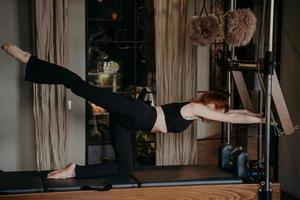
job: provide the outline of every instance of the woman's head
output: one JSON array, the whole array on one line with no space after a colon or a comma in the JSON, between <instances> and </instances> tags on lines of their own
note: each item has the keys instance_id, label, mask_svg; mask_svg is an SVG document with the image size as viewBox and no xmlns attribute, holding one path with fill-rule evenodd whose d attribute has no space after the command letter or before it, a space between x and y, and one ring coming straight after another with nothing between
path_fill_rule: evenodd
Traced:
<instances>
[{"instance_id":1,"label":"woman's head","mask_svg":"<svg viewBox=\"0 0 300 200\"><path fill-rule=\"evenodd\" d=\"M214 91L207 91L202 94L201 97L198 98L193 100L192 102L196 103L200 103L207 106L211 109L218 111L221 111L228 112L229 108L228 100L229 98L229 93L223 90L216 90Z\"/></svg>"}]
</instances>

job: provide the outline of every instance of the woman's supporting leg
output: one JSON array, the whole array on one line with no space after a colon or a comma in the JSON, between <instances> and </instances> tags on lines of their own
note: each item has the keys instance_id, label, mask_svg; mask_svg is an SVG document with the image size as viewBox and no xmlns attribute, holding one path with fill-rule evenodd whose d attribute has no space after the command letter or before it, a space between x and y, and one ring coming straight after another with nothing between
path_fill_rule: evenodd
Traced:
<instances>
[{"instance_id":1,"label":"woman's supporting leg","mask_svg":"<svg viewBox=\"0 0 300 200\"><path fill-rule=\"evenodd\" d=\"M118 125L119 116L111 116L110 119L111 128L110 129L112 143L115 153L116 161L108 163L99 164L83 166L76 166L75 170L76 174L76 178L86 178L103 176L108 175L128 175L132 173L133 165L132 138L131 137L132 131L119 124Z\"/></svg>"},{"instance_id":2,"label":"woman's supporting leg","mask_svg":"<svg viewBox=\"0 0 300 200\"><path fill-rule=\"evenodd\" d=\"M111 127L110 131L111 135L112 143L115 153L116 160L112 162L82 166L76 165L71 163L64 168L56 170L48 174L48 178L53 179L70 178L74 177L79 178L88 178L104 176L113 175L129 175L132 173L133 165L132 139L131 137L132 131L119 124L118 125L119 116L112 116L110 120L111 122Z\"/></svg>"},{"instance_id":3,"label":"woman's supporting leg","mask_svg":"<svg viewBox=\"0 0 300 200\"><path fill-rule=\"evenodd\" d=\"M63 168L55 170L49 173L47 177L49 179L58 179L75 178L73 177L80 178L89 178L102 176L111 175L120 175L116 162L108 162L110 163L97 164L82 166L76 165L75 163L71 163L67 165Z\"/></svg>"},{"instance_id":4,"label":"woman's supporting leg","mask_svg":"<svg viewBox=\"0 0 300 200\"><path fill-rule=\"evenodd\" d=\"M75 170L75 177L79 179L87 178L91 178L105 176L116 175L120 175L120 173L118 169L117 163L115 161L113 162L104 163L100 164L86 165L84 166L76 165Z\"/></svg>"},{"instance_id":5,"label":"woman's supporting leg","mask_svg":"<svg viewBox=\"0 0 300 200\"><path fill-rule=\"evenodd\" d=\"M132 135L134 130L131 130L120 124L124 119L125 121L125 117L120 116L111 114L110 117L110 131L112 143L115 152L116 160L120 174L131 174L133 167L133 152L132 139Z\"/></svg>"}]
</instances>

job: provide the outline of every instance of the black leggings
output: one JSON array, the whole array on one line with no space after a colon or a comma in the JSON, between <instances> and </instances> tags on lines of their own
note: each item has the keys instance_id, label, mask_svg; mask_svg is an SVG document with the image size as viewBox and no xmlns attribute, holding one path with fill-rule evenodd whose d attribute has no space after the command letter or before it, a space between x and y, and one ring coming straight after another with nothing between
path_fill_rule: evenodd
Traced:
<instances>
[{"instance_id":1,"label":"black leggings","mask_svg":"<svg viewBox=\"0 0 300 200\"><path fill-rule=\"evenodd\" d=\"M157 115L155 108L141 101L129 98L89 84L74 73L67 69L62 67L39 59L33 56L31 56L27 64L26 71L25 80L36 83L47 84L63 84L65 87L70 88L73 93L88 100L110 112L111 118L111 131L112 143L116 156L116 162L84 166L76 166L76 177L79 178L91 177L105 175L115 175L119 174L126 175L131 174L133 165L131 137L131 132L134 130L140 130L149 131L153 128Z\"/></svg>"}]
</instances>

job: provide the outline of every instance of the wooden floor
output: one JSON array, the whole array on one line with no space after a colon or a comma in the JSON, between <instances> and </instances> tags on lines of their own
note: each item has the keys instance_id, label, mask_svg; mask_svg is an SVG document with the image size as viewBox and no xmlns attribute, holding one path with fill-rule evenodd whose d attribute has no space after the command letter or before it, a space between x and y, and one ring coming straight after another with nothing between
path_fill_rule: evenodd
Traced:
<instances>
[{"instance_id":1,"label":"wooden floor","mask_svg":"<svg viewBox=\"0 0 300 200\"><path fill-rule=\"evenodd\" d=\"M200 200L216 200L214 199L223 200L257 200L257 191L259 186L255 184L236 184L232 185L214 185L192 186L161 187L134 188L130 189L113 189L109 191L100 192L98 191L85 191L63 192L42 193L15 195L0 196L0 200L47 200L45 199L54 200L62 199L71 200L79 200L83 199L96 200L143 200L159 200L163 199L170 200L193 200L191 199ZM280 188L279 184L275 184L272 186L273 192L273 200L280 200Z\"/></svg>"}]
</instances>

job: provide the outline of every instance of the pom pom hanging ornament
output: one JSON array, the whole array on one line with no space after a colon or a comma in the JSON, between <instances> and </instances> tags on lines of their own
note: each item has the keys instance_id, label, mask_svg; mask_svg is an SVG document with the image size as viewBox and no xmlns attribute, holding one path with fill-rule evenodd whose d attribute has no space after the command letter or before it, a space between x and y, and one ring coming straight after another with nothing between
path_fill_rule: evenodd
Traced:
<instances>
[{"instance_id":1,"label":"pom pom hanging ornament","mask_svg":"<svg viewBox=\"0 0 300 200\"><path fill-rule=\"evenodd\" d=\"M206 46L210 44L215 41L215 40L219 35L221 31L220 28L219 24L219 20L215 15L211 14L208 15L205 4L205 0L199 16L192 16L190 24L191 28L190 33L190 37L193 45L198 46ZM203 12L205 12L206 16L201 16Z\"/></svg>"},{"instance_id":2,"label":"pom pom hanging ornament","mask_svg":"<svg viewBox=\"0 0 300 200\"><path fill-rule=\"evenodd\" d=\"M210 15L206 16L193 16L191 20L191 24L192 28L191 35L192 44L198 46L206 46L210 44L215 41L215 40L218 36L220 32L219 24L218 22L218 18L214 15Z\"/></svg>"},{"instance_id":3,"label":"pom pom hanging ornament","mask_svg":"<svg viewBox=\"0 0 300 200\"><path fill-rule=\"evenodd\" d=\"M225 40L228 45L237 46L244 46L248 44L253 36L256 28L256 18L253 12L249 9L237 9L239 10L229 11L225 14L226 29L225 30Z\"/></svg>"}]
</instances>

